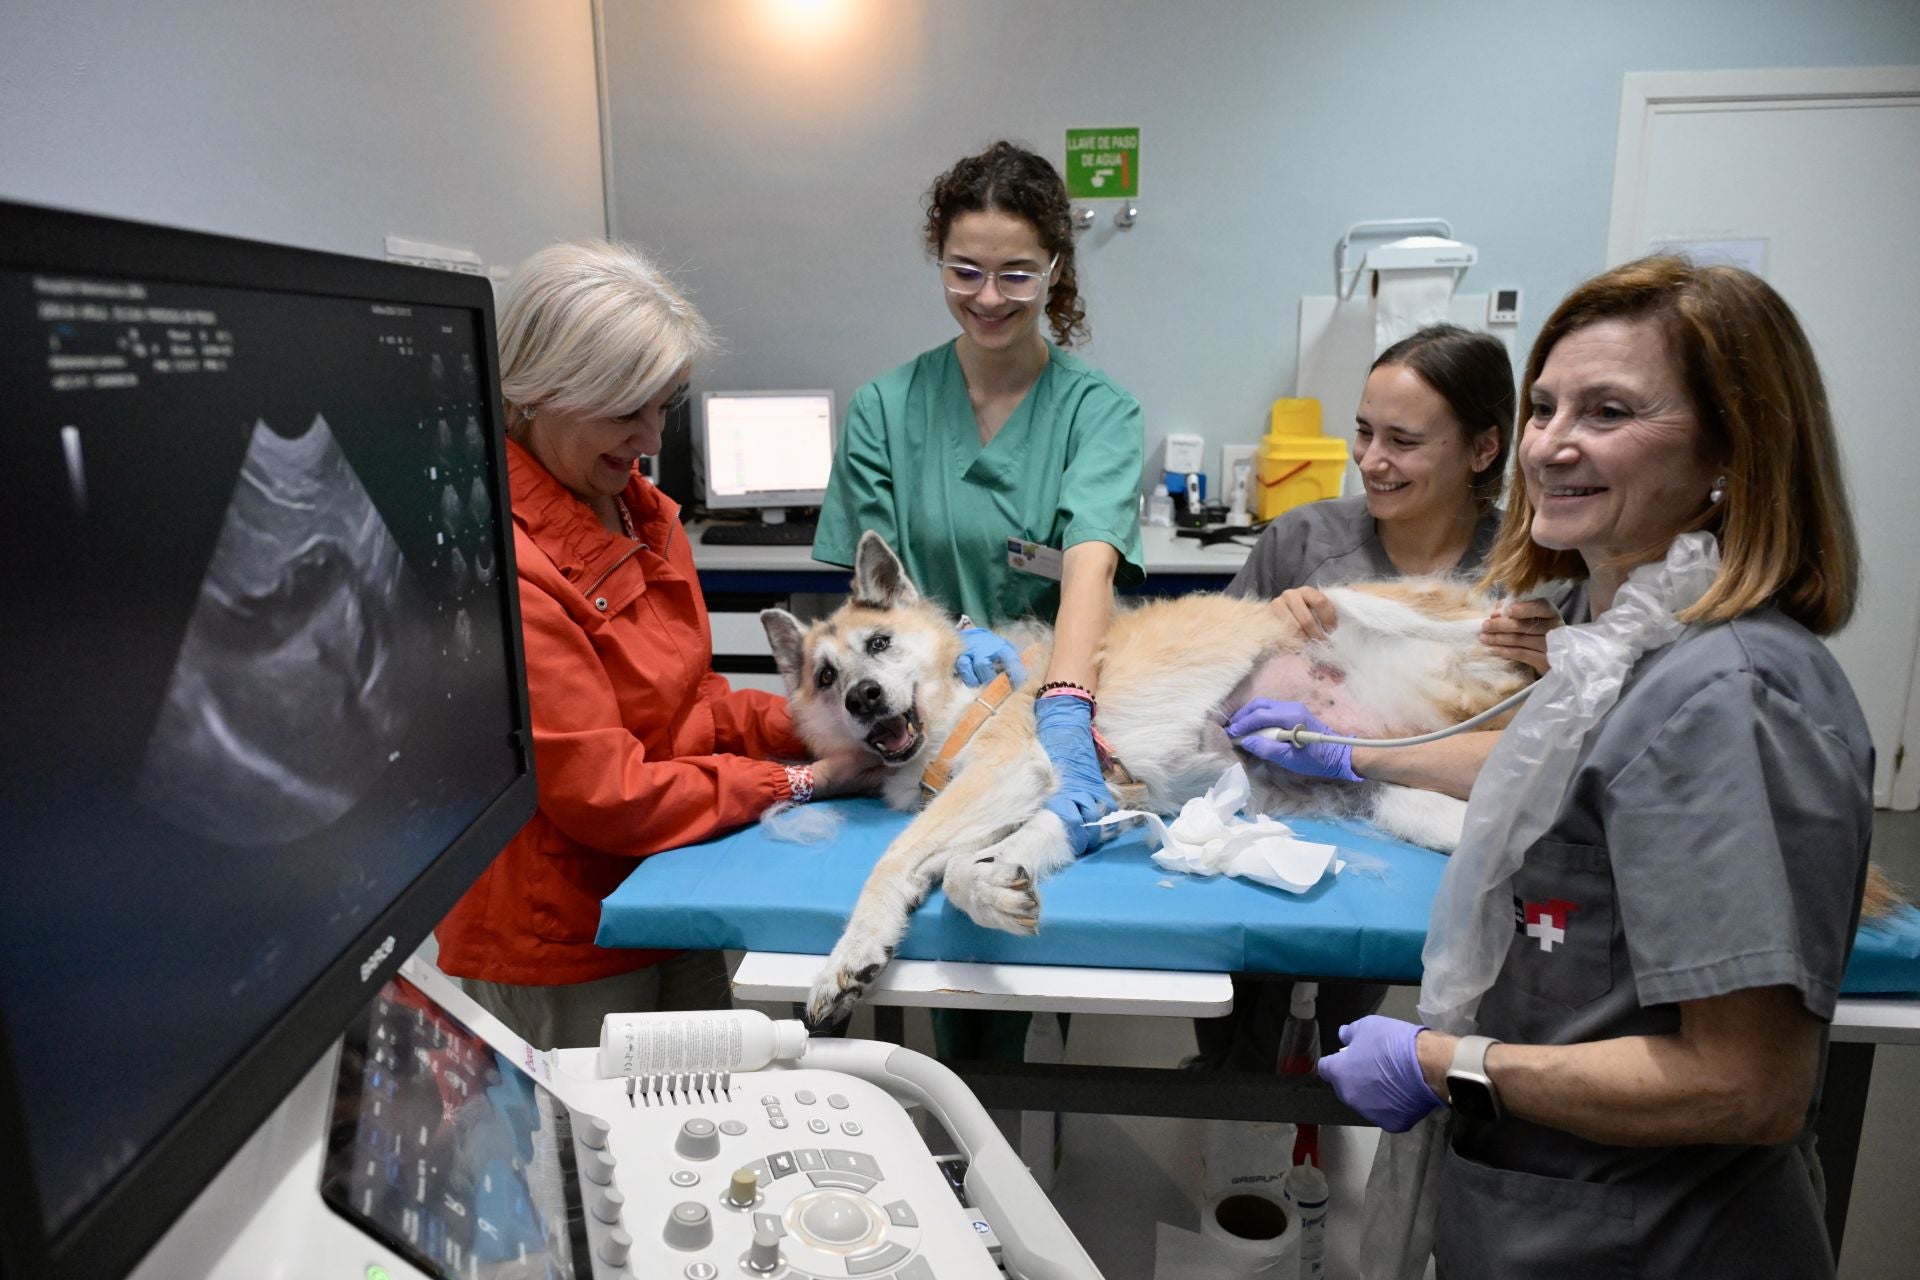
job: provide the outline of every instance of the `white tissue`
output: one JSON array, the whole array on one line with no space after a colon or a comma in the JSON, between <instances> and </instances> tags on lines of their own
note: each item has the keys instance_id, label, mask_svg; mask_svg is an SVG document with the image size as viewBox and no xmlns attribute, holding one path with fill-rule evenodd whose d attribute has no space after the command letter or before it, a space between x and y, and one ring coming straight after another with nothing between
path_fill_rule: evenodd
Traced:
<instances>
[{"instance_id":1,"label":"white tissue","mask_svg":"<svg viewBox=\"0 0 1920 1280\"><path fill-rule=\"evenodd\" d=\"M1343 865L1335 856L1335 846L1298 840L1286 825L1263 814L1248 820L1239 817L1251 798L1251 785L1242 765L1236 764L1227 769L1204 796L1190 800L1171 823L1149 811L1122 810L1098 820L1097 826L1141 819L1151 828L1160 846L1151 857L1162 868L1204 876L1229 874L1299 894L1311 889L1330 869L1337 874Z\"/></svg>"},{"instance_id":2,"label":"white tissue","mask_svg":"<svg viewBox=\"0 0 1920 1280\"><path fill-rule=\"evenodd\" d=\"M1375 356L1401 339L1428 325L1444 322L1449 318L1450 304L1456 282L1456 273L1452 268L1383 270L1376 273L1378 282L1373 304Z\"/></svg>"}]
</instances>

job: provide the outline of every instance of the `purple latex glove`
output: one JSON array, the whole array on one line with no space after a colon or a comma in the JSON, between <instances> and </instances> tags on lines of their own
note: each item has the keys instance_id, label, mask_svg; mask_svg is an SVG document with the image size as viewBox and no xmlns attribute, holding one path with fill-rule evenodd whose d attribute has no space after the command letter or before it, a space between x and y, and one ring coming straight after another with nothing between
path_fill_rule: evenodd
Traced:
<instances>
[{"instance_id":1,"label":"purple latex glove","mask_svg":"<svg viewBox=\"0 0 1920 1280\"><path fill-rule=\"evenodd\" d=\"M1369 1015L1340 1028L1341 1051L1320 1058L1314 1071L1331 1085L1341 1100L1388 1133L1403 1133L1444 1103L1426 1083L1414 1045L1424 1026L1378 1015Z\"/></svg>"},{"instance_id":2,"label":"purple latex glove","mask_svg":"<svg viewBox=\"0 0 1920 1280\"><path fill-rule=\"evenodd\" d=\"M1314 742L1297 748L1289 741L1252 736L1262 729L1302 727L1312 732L1327 733L1336 732L1309 712L1303 703L1255 698L1234 711L1225 728L1235 745L1265 762L1306 776L1357 783L1364 780L1351 767L1351 747L1338 743Z\"/></svg>"},{"instance_id":3,"label":"purple latex glove","mask_svg":"<svg viewBox=\"0 0 1920 1280\"><path fill-rule=\"evenodd\" d=\"M959 632L964 648L956 661L955 674L970 687L978 688L994 680L1001 670L1005 670L1016 688L1024 682L1024 670L1017 651L1012 644L988 629L968 626Z\"/></svg>"}]
</instances>

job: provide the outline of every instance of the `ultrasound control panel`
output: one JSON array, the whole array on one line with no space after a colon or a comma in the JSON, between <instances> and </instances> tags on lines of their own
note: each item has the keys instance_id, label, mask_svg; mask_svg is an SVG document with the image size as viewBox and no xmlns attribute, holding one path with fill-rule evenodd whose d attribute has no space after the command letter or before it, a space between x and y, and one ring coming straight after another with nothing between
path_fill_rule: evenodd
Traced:
<instances>
[{"instance_id":1,"label":"ultrasound control panel","mask_svg":"<svg viewBox=\"0 0 1920 1280\"><path fill-rule=\"evenodd\" d=\"M453 1280L855 1280L1000 1280L986 1224L965 1208L900 1104L879 1087L843 1072L809 1069L601 1078L593 1048L553 1053L550 1088L405 979L395 979L345 1035L320 1186L327 1206L428 1275Z\"/></svg>"},{"instance_id":2,"label":"ultrasound control panel","mask_svg":"<svg viewBox=\"0 0 1920 1280\"><path fill-rule=\"evenodd\" d=\"M615 1080L582 1079L595 1069L593 1050L562 1050L557 1057L571 1094L580 1085L573 1135L598 1261L620 1258L634 1276L683 1276L687 1280L753 1277L836 1280L995 1280L1001 1275L973 1215L964 1209L900 1105L874 1085L842 1073L804 1069Z\"/></svg>"}]
</instances>

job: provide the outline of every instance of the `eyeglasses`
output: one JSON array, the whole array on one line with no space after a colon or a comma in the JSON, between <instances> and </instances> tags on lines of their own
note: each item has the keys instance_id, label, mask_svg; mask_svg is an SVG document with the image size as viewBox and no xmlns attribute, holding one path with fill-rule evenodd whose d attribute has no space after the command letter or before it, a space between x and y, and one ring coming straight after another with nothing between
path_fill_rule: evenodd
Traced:
<instances>
[{"instance_id":1,"label":"eyeglasses","mask_svg":"<svg viewBox=\"0 0 1920 1280\"><path fill-rule=\"evenodd\" d=\"M1058 258L1057 253L1043 270L1009 269L997 271L986 271L971 264L941 260L937 262L944 286L949 293L969 297L979 294L990 280L996 282L1000 295L1010 301L1032 301L1040 295Z\"/></svg>"}]
</instances>

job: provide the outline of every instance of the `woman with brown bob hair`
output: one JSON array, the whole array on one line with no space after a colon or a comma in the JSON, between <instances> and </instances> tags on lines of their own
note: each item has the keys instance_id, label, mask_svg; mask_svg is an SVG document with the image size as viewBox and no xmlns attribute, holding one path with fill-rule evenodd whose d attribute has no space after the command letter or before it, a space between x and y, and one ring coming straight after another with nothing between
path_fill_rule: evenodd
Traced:
<instances>
[{"instance_id":1,"label":"woman with brown bob hair","mask_svg":"<svg viewBox=\"0 0 1920 1280\"><path fill-rule=\"evenodd\" d=\"M1724 462L1724 495L1687 527L1711 530L1721 542L1722 573L1698 604L1681 616L1684 621L1724 622L1771 602L1817 635L1834 635L1852 615L1860 574L1858 551L1827 397L1814 353L1791 308L1764 280L1732 267L1695 267L1681 258L1661 257L1632 262L1585 285L1558 308L1537 339L1524 376L1522 403L1527 404L1551 346L1563 335L1600 319L1640 317L1660 323L1680 363L1692 403L1702 408L1703 447ZM1545 581L1588 577L1587 567L1574 550L1543 546L1530 535L1536 509L1518 475L1487 575L1518 595Z\"/></svg>"},{"instance_id":2,"label":"woman with brown bob hair","mask_svg":"<svg viewBox=\"0 0 1920 1280\"><path fill-rule=\"evenodd\" d=\"M1834 1267L1805 1160L1827 1034L1861 909L1872 813L1870 736L1852 690L1821 639L1854 610L1859 561L1826 394L1810 345L1788 305L1765 282L1740 270L1651 257L1610 271L1574 291L1548 320L1526 365L1511 503L1489 567L1491 583L1515 594L1555 578L1586 577L1595 622L1552 633L1551 668L1489 758L1471 797L1466 836L1442 878L1425 955L1420 1025L1371 1016L1341 1030L1344 1049L1320 1065L1343 1098L1395 1134L1448 1106L1433 1243L1441 1277L1503 1275L1832 1276Z\"/></svg>"}]
</instances>

